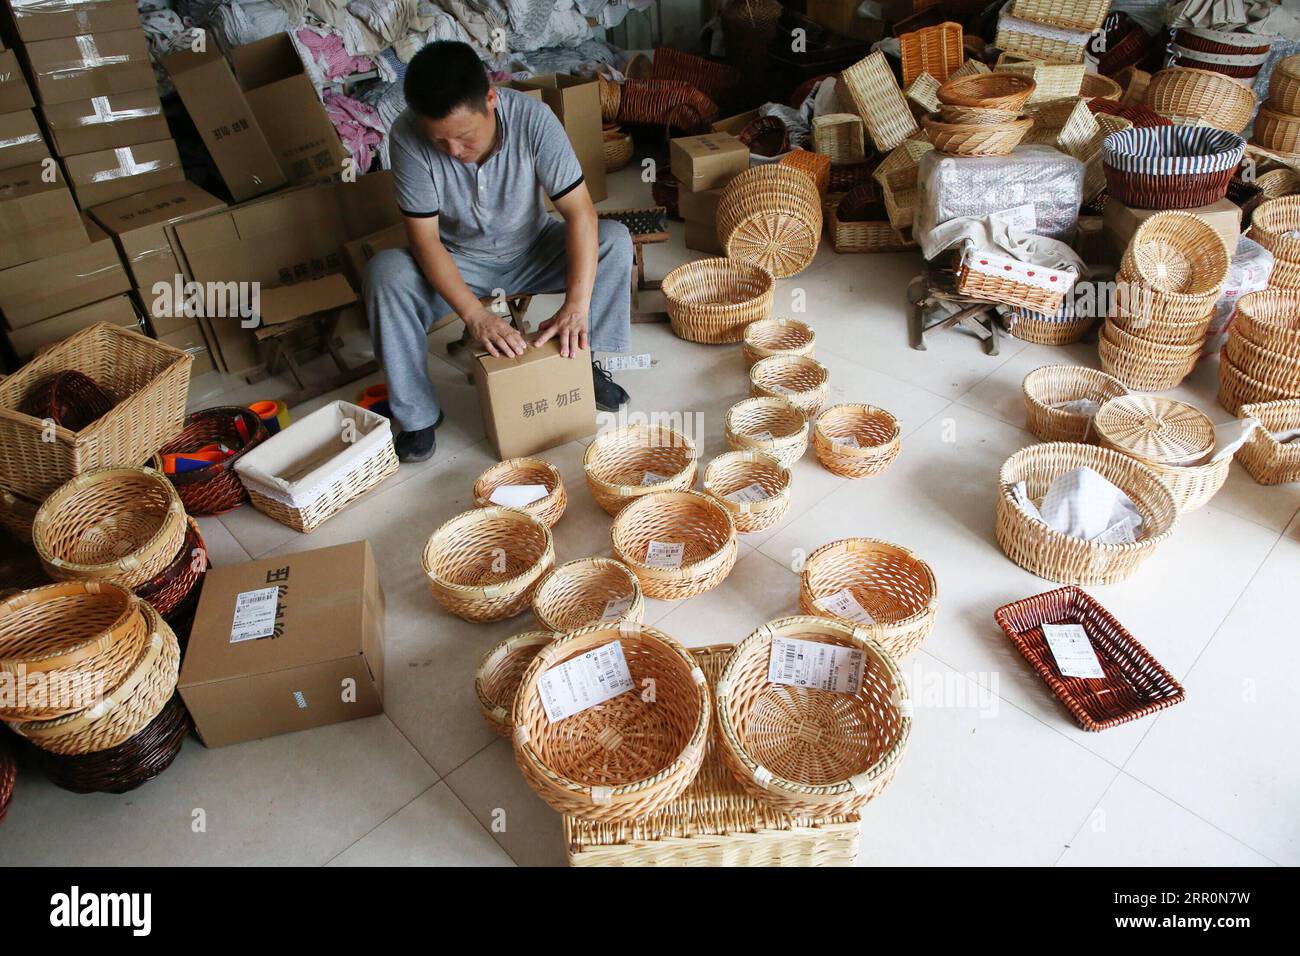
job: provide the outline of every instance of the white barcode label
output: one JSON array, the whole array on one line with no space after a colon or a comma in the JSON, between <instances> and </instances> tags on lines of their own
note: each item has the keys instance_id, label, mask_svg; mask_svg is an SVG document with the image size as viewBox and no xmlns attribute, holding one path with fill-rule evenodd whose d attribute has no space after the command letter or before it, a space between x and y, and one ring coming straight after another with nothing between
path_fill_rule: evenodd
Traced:
<instances>
[{"instance_id":1,"label":"white barcode label","mask_svg":"<svg viewBox=\"0 0 1300 956\"><path fill-rule=\"evenodd\" d=\"M1104 678L1104 672L1083 626L1079 624L1065 624L1061 625L1045 624L1041 627L1061 676L1087 678Z\"/></svg>"},{"instance_id":2,"label":"white barcode label","mask_svg":"<svg viewBox=\"0 0 1300 956\"><path fill-rule=\"evenodd\" d=\"M753 440L770 441L775 440L774 435L769 431L760 431L751 436Z\"/></svg>"},{"instance_id":3,"label":"white barcode label","mask_svg":"<svg viewBox=\"0 0 1300 956\"><path fill-rule=\"evenodd\" d=\"M641 484L643 486L650 486L660 484L668 481L671 476L662 475L651 471L645 471Z\"/></svg>"},{"instance_id":4,"label":"white barcode label","mask_svg":"<svg viewBox=\"0 0 1300 956\"><path fill-rule=\"evenodd\" d=\"M300 691L294 691L293 695L295 702L300 709L306 709L308 705L304 694Z\"/></svg>"},{"instance_id":5,"label":"white barcode label","mask_svg":"<svg viewBox=\"0 0 1300 956\"><path fill-rule=\"evenodd\" d=\"M633 595L629 594L623 597L611 599L607 601L600 620L602 622L618 620L622 618L633 604Z\"/></svg>"},{"instance_id":6,"label":"white barcode label","mask_svg":"<svg viewBox=\"0 0 1300 956\"><path fill-rule=\"evenodd\" d=\"M680 568L684 554L684 542L667 542L651 540L648 546L645 562L649 567L662 568Z\"/></svg>"},{"instance_id":7,"label":"white barcode label","mask_svg":"<svg viewBox=\"0 0 1300 956\"><path fill-rule=\"evenodd\" d=\"M769 391L779 394L787 395L796 393L793 390L781 384L774 383L767 386Z\"/></svg>"},{"instance_id":8,"label":"white barcode label","mask_svg":"<svg viewBox=\"0 0 1300 956\"><path fill-rule=\"evenodd\" d=\"M550 722L556 722L633 689L634 685L626 663L620 641L614 641L548 670L541 677L538 685L544 709Z\"/></svg>"},{"instance_id":9,"label":"white barcode label","mask_svg":"<svg viewBox=\"0 0 1300 956\"><path fill-rule=\"evenodd\" d=\"M278 602L278 588L273 587L238 593L230 633L230 643L270 637L274 632L275 621Z\"/></svg>"},{"instance_id":10,"label":"white barcode label","mask_svg":"<svg viewBox=\"0 0 1300 956\"><path fill-rule=\"evenodd\" d=\"M860 448L861 446L855 436L834 437L832 441L835 446L851 448Z\"/></svg>"},{"instance_id":11,"label":"white barcode label","mask_svg":"<svg viewBox=\"0 0 1300 956\"><path fill-rule=\"evenodd\" d=\"M739 502L756 502L765 500L771 496L759 483L753 483L748 486L732 492L724 496L729 500Z\"/></svg>"},{"instance_id":12,"label":"white barcode label","mask_svg":"<svg viewBox=\"0 0 1300 956\"><path fill-rule=\"evenodd\" d=\"M652 353L641 353L633 355L608 355L601 362L606 371L611 373L629 370L647 369L653 366Z\"/></svg>"},{"instance_id":13,"label":"white barcode label","mask_svg":"<svg viewBox=\"0 0 1300 956\"><path fill-rule=\"evenodd\" d=\"M848 589L843 589L832 594L815 600L816 607L834 616L847 620L859 623L873 624L877 623L873 616L860 604Z\"/></svg>"},{"instance_id":14,"label":"white barcode label","mask_svg":"<svg viewBox=\"0 0 1300 956\"><path fill-rule=\"evenodd\" d=\"M544 498L549 494L547 486L539 484L525 484L521 485L502 485L493 490L489 498L490 502L497 505L509 507L522 507Z\"/></svg>"},{"instance_id":15,"label":"white barcode label","mask_svg":"<svg viewBox=\"0 0 1300 956\"><path fill-rule=\"evenodd\" d=\"M789 638L775 637L772 642L769 664L768 681L775 683L814 688L837 693L856 693L861 684L865 663L865 652L859 649Z\"/></svg>"}]
</instances>

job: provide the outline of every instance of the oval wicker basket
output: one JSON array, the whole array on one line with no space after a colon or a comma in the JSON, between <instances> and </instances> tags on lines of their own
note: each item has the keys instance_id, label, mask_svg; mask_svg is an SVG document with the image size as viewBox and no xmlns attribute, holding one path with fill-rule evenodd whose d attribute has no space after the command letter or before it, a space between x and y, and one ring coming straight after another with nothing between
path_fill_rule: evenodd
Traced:
<instances>
[{"instance_id":1,"label":"oval wicker basket","mask_svg":"<svg viewBox=\"0 0 1300 956\"><path fill-rule=\"evenodd\" d=\"M1300 440L1281 444L1274 435L1279 432L1300 428L1300 400L1292 399L1242 405L1240 415L1258 419L1261 425L1235 455L1258 484L1271 485L1300 481Z\"/></svg>"},{"instance_id":2,"label":"oval wicker basket","mask_svg":"<svg viewBox=\"0 0 1300 956\"><path fill-rule=\"evenodd\" d=\"M1192 338L1194 329L1212 313L1218 294L1212 290L1204 294L1166 293L1153 289L1122 268L1116 277L1115 298L1110 310L1119 316L1121 325L1144 338L1157 339L1157 329L1162 333L1161 337Z\"/></svg>"},{"instance_id":3,"label":"oval wicker basket","mask_svg":"<svg viewBox=\"0 0 1300 956\"><path fill-rule=\"evenodd\" d=\"M92 706L82 711L53 719L9 724L13 730L43 750L61 755L74 755L97 752L122 744L147 726L162 710L176 690L180 661L180 650L175 635L153 608L144 605L147 636L143 647L126 675Z\"/></svg>"},{"instance_id":4,"label":"oval wicker basket","mask_svg":"<svg viewBox=\"0 0 1300 956\"><path fill-rule=\"evenodd\" d=\"M187 518L187 532L181 548L166 569L154 578L135 589L136 595L151 605L164 619L168 619L191 603L197 603L197 589L207 569L207 556L205 544L197 523L191 518Z\"/></svg>"},{"instance_id":5,"label":"oval wicker basket","mask_svg":"<svg viewBox=\"0 0 1300 956\"><path fill-rule=\"evenodd\" d=\"M15 675L21 695L8 706L0 705L0 716L7 720L44 720L82 710L124 677L141 651L147 636L144 605L124 589L103 582L62 582L22 591L0 602L0 674Z\"/></svg>"},{"instance_id":6,"label":"oval wicker basket","mask_svg":"<svg viewBox=\"0 0 1300 956\"><path fill-rule=\"evenodd\" d=\"M666 600L677 600L706 592L721 583L734 566L738 549L735 524L728 510L709 496L693 491L662 491L638 498L616 515L611 528L611 541L615 556L637 575L645 596ZM668 550L680 544L680 563L673 567L670 559L652 554L652 545L666 545ZM650 564L658 557L658 566Z\"/></svg>"},{"instance_id":7,"label":"oval wicker basket","mask_svg":"<svg viewBox=\"0 0 1300 956\"><path fill-rule=\"evenodd\" d=\"M1236 367L1228 355L1221 353L1220 361L1218 401L1220 405L1234 415L1239 415L1240 406L1284 399L1300 398L1300 391L1289 393L1268 387Z\"/></svg>"},{"instance_id":8,"label":"oval wicker basket","mask_svg":"<svg viewBox=\"0 0 1300 956\"><path fill-rule=\"evenodd\" d=\"M1008 331L1015 338L1035 344L1056 346L1075 343L1083 339L1097 322L1092 316L1074 317L1070 307L1071 300L1067 297L1056 315L1051 316L1013 306L1008 321Z\"/></svg>"},{"instance_id":9,"label":"oval wicker basket","mask_svg":"<svg viewBox=\"0 0 1300 956\"><path fill-rule=\"evenodd\" d=\"M809 177L800 171L776 163L752 167L739 174L724 187L717 211L717 230L719 242L729 258L756 264L779 278L795 275L808 266L816 254L823 228L823 219L819 193Z\"/></svg>"},{"instance_id":10,"label":"oval wicker basket","mask_svg":"<svg viewBox=\"0 0 1300 956\"><path fill-rule=\"evenodd\" d=\"M542 648L554 641L558 635L551 631L528 631L513 636L496 645L484 656L475 675L474 688L481 712L489 727L500 736L509 737L513 729L511 713L516 693L524 673Z\"/></svg>"},{"instance_id":11,"label":"oval wicker basket","mask_svg":"<svg viewBox=\"0 0 1300 956\"><path fill-rule=\"evenodd\" d=\"M1172 67L1153 74L1144 96L1144 104L1159 114L1178 123L1194 123L1202 119L1208 126L1238 134L1250 123L1256 104L1256 96L1248 86L1222 74L1194 68Z\"/></svg>"},{"instance_id":12,"label":"oval wicker basket","mask_svg":"<svg viewBox=\"0 0 1300 956\"><path fill-rule=\"evenodd\" d=\"M1098 412L1093 424L1101 445L1135 457L1149 465L1193 465L1202 463L1214 450L1215 430L1212 422L1204 413L1185 403L1160 396L1128 395L1108 400Z\"/></svg>"},{"instance_id":13,"label":"oval wicker basket","mask_svg":"<svg viewBox=\"0 0 1300 956\"><path fill-rule=\"evenodd\" d=\"M435 600L450 612L466 620L477 622L494 621L512 617L527 608L540 581L555 563L552 535L545 523L521 510L488 506L464 512L444 523L430 536L422 554L422 566Z\"/></svg>"},{"instance_id":14,"label":"oval wicker basket","mask_svg":"<svg viewBox=\"0 0 1300 956\"><path fill-rule=\"evenodd\" d=\"M1295 54L1281 58L1276 64L1270 77L1268 104L1273 109L1290 115L1300 115L1300 54Z\"/></svg>"},{"instance_id":15,"label":"oval wicker basket","mask_svg":"<svg viewBox=\"0 0 1300 956\"><path fill-rule=\"evenodd\" d=\"M1252 134L1252 143L1272 152L1293 154L1300 151L1300 117L1277 111L1264 104L1256 116Z\"/></svg>"},{"instance_id":16,"label":"oval wicker basket","mask_svg":"<svg viewBox=\"0 0 1300 956\"><path fill-rule=\"evenodd\" d=\"M1149 466L1117 451L1078 443L1053 442L1027 447L1013 454L1000 469L996 529L997 540L1009 559L1031 573L1055 582L1087 586L1113 583L1127 579L1174 530L1179 512L1170 490ZM1134 503L1143 519L1142 537L1132 543L1109 544L1075 538L1053 530L1021 509L1012 494L1016 484L1024 480L1029 498L1039 503L1055 478L1078 467L1090 467L1122 490Z\"/></svg>"},{"instance_id":17,"label":"oval wicker basket","mask_svg":"<svg viewBox=\"0 0 1300 956\"><path fill-rule=\"evenodd\" d=\"M1300 360L1262 347L1239 335L1230 334L1223 348L1223 353L1239 371L1267 387L1285 393L1300 392Z\"/></svg>"},{"instance_id":18,"label":"oval wicker basket","mask_svg":"<svg viewBox=\"0 0 1300 956\"><path fill-rule=\"evenodd\" d=\"M831 618L864 631L896 660L901 660L922 644L933 629L937 607L937 581L929 565L905 547L878 539L861 537L842 539L824 544L807 556L800 577L800 611L805 614Z\"/></svg>"},{"instance_id":19,"label":"oval wicker basket","mask_svg":"<svg viewBox=\"0 0 1300 956\"><path fill-rule=\"evenodd\" d=\"M1030 77L1004 72L989 72L972 74L950 78L941 85L937 94L941 104L952 106L1006 110L1018 113L1024 106L1037 86Z\"/></svg>"},{"instance_id":20,"label":"oval wicker basket","mask_svg":"<svg viewBox=\"0 0 1300 956\"><path fill-rule=\"evenodd\" d=\"M615 515L632 500L654 492L691 489L695 481L698 453L691 439L666 426L633 424L601 433L589 444L584 455L584 469L589 490L596 501L608 514Z\"/></svg>"},{"instance_id":21,"label":"oval wicker basket","mask_svg":"<svg viewBox=\"0 0 1300 956\"><path fill-rule=\"evenodd\" d=\"M1123 255L1122 265L1125 275L1164 295L1186 297L1203 303L1208 296L1216 300L1227 276L1231 257L1222 238L1206 221L1195 214L1181 211L1165 211L1153 215L1138 227Z\"/></svg>"},{"instance_id":22,"label":"oval wicker basket","mask_svg":"<svg viewBox=\"0 0 1300 956\"><path fill-rule=\"evenodd\" d=\"M640 582L627 566L615 559L603 557L588 557L567 562L557 567L542 581L533 597L532 606L534 616L540 626L546 630L563 633L598 624L627 620L639 622L643 619L645 607Z\"/></svg>"},{"instance_id":23,"label":"oval wicker basket","mask_svg":"<svg viewBox=\"0 0 1300 956\"><path fill-rule=\"evenodd\" d=\"M1101 371L1081 366L1043 366L1030 372L1023 381L1022 388L1029 430L1042 441L1084 442L1095 439L1092 415L1064 409L1057 406L1081 400L1089 400L1100 405L1110 399L1128 395L1128 390L1121 381Z\"/></svg>"},{"instance_id":24,"label":"oval wicker basket","mask_svg":"<svg viewBox=\"0 0 1300 956\"><path fill-rule=\"evenodd\" d=\"M842 477L859 478L880 474L891 465L901 450L901 430L898 422L888 411L868 404L844 403L828 407L817 416L812 430L814 451L818 460L831 472Z\"/></svg>"},{"instance_id":25,"label":"oval wicker basket","mask_svg":"<svg viewBox=\"0 0 1300 956\"><path fill-rule=\"evenodd\" d=\"M643 817L678 796L694 778L702 762L711 720L711 700L704 674L690 654L667 634L650 627L628 622L620 626L599 625L573 632L541 648L524 674L515 697L512 714L514 757L527 783L552 808L586 821L614 822ZM539 687L543 674L568 660L618 641L634 689L554 723L548 722Z\"/></svg>"},{"instance_id":26,"label":"oval wicker basket","mask_svg":"<svg viewBox=\"0 0 1300 956\"><path fill-rule=\"evenodd\" d=\"M1274 266L1269 278L1269 284L1271 289L1300 289L1300 196L1288 196L1263 202L1254 210L1247 236L1270 251L1275 259Z\"/></svg>"},{"instance_id":27,"label":"oval wicker basket","mask_svg":"<svg viewBox=\"0 0 1300 956\"><path fill-rule=\"evenodd\" d=\"M748 368L760 360L775 355L794 355L812 358L815 354L815 332L810 326L798 320L783 318L767 318L754 321L744 327L742 352Z\"/></svg>"},{"instance_id":28,"label":"oval wicker basket","mask_svg":"<svg viewBox=\"0 0 1300 956\"><path fill-rule=\"evenodd\" d=\"M1152 465L1152 469L1162 478L1172 494L1177 508L1180 514L1196 510L1206 505L1227 481L1233 456L1228 456L1216 462L1212 461L1193 466L1171 467Z\"/></svg>"},{"instance_id":29,"label":"oval wicker basket","mask_svg":"<svg viewBox=\"0 0 1300 956\"><path fill-rule=\"evenodd\" d=\"M664 278L661 285L674 334L688 341L712 344L740 341L749 323L766 318L771 313L775 284L771 274L756 264L723 258L711 258L688 263L672 270Z\"/></svg>"},{"instance_id":30,"label":"oval wicker basket","mask_svg":"<svg viewBox=\"0 0 1300 956\"><path fill-rule=\"evenodd\" d=\"M788 469L773 457L760 451L729 451L713 459L705 470L703 484L705 492L729 512L739 533L752 533L768 529L781 520L787 512L791 499L791 477Z\"/></svg>"},{"instance_id":31,"label":"oval wicker basket","mask_svg":"<svg viewBox=\"0 0 1300 956\"><path fill-rule=\"evenodd\" d=\"M1246 149L1246 142L1236 132L1192 126L1168 125L1164 126L1136 126L1108 134L1102 144L1102 164L1109 194L1130 207L1156 209L1190 209L1213 203L1225 196Z\"/></svg>"},{"instance_id":32,"label":"oval wicker basket","mask_svg":"<svg viewBox=\"0 0 1300 956\"><path fill-rule=\"evenodd\" d=\"M828 389L828 371L822 364L814 359L798 356L772 356L755 363L749 370L751 393L754 397L777 397L786 399L793 404L810 420L816 417L822 409Z\"/></svg>"},{"instance_id":33,"label":"oval wicker basket","mask_svg":"<svg viewBox=\"0 0 1300 956\"><path fill-rule=\"evenodd\" d=\"M150 468L115 468L82 473L56 489L44 502L33 521L33 543L49 576L57 580L99 580L133 589L156 576L172 562L186 534L185 511L175 488L165 476Z\"/></svg>"},{"instance_id":34,"label":"oval wicker basket","mask_svg":"<svg viewBox=\"0 0 1300 956\"><path fill-rule=\"evenodd\" d=\"M611 173L623 168L632 160L634 153L634 144L632 134L616 128L603 131L603 156L605 172Z\"/></svg>"},{"instance_id":35,"label":"oval wicker basket","mask_svg":"<svg viewBox=\"0 0 1300 956\"><path fill-rule=\"evenodd\" d=\"M735 647L715 687L718 732L717 742L722 758L737 780L756 798L798 817L824 817L850 813L877 796L891 781L905 751L911 731L911 702L903 678L888 652L861 630L824 618L793 616L767 622ZM775 639L806 641L862 651L864 659L860 682L850 693L769 681L769 671Z\"/></svg>"},{"instance_id":36,"label":"oval wicker basket","mask_svg":"<svg viewBox=\"0 0 1300 956\"><path fill-rule=\"evenodd\" d=\"M41 503L24 495L0 488L0 526L14 538L26 545L30 545L32 540L32 525Z\"/></svg>"},{"instance_id":37,"label":"oval wicker basket","mask_svg":"<svg viewBox=\"0 0 1300 956\"><path fill-rule=\"evenodd\" d=\"M1245 294L1238 300L1230 336L1241 336L1266 349L1294 358L1300 358L1300 290L1268 289Z\"/></svg>"},{"instance_id":38,"label":"oval wicker basket","mask_svg":"<svg viewBox=\"0 0 1300 956\"><path fill-rule=\"evenodd\" d=\"M1019 117L1018 111L975 107L941 106L939 116L941 121L948 124L965 125L1006 124L1016 121Z\"/></svg>"},{"instance_id":39,"label":"oval wicker basket","mask_svg":"<svg viewBox=\"0 0 1300 956\"><path fill-rule=\"evenodd\" d=\"M201 410L190 415L181 431L161 448L160 455L194 452L207 445L218 444L233 450L233 455L202 468L168 475L188 513L195 516L216 515L231 511L248 501L249 497L233 468L240 458L269 437L269 432L257 414L247 407L221 406Z\"/></svg>"},{"instance_id":40,"label":"oval wicker basket","mask_svg":"<svg viewBox=\"0 0 1300 956\"><path fill-rule=\"evenodd\" d=\"M552 529L563 515L567 506L567 495L561 475L555 466L541 458L519 457L500 462L488 468L476 479L473 490L476 507L482 508L495 506L491 499L493 493L503 486L527 485L539 485L546 488L547 495L519 508L535 517Z\"/></svg>"},{"instance_id":41,"label":"oval wicker basket","mask_svg":"<svg viewBox=\"0 0 1300 956\"><path fill-rule=\"evenodd\" d=\"M1135 351L1118 344L1115 337L1118 332L1109 322L1103 326L1098 342L1098 352L1103 370L1125 384L1129 389L1139 391L1163 391L1177 387L1191 372L1197 361L1196 356L1174 360L1159 357L1147 348Z\"/></svg>"},{"instance_id":42,"label":"oval wicker basket","mask_svg":"<svg viewBox=\"0 0 1300 956\"><path fill-rule=\"evenodd\" d=\"M1135 334L1125 330L1112 320L1108 319L1102 330L1107 340L1131 355L1149 358L1161 363L1181 363L1199 358L1202 350L1203 338L1194 342L1175 345L1161 342L1152 337L1148 337L1146 331L1141 334ZM1148 331L1156 326L1148 326Z\"/></svg>"},{"instance_id":43,"label":"oval wicker basket","mask_svg":"<svg viewBox=\"0 0 1300 956\"><path fill-rule=\"evenodd\" d=\"M787 399L763 397L746 399L730 407L726 413L724 426L727 445L731 450L754 450L770 455L789 470L802 457L807 447L810 427L802 411Z\"/></svg>"},{"instance_id":44,"label":"oval wicker basket","mask_svg":"<svg viewBox=\"0 0 1300 956\"><path fill-rule=\"evenodd\" d=\"M1259 188L1265 200L1279 198L1300 192L1300 174L1291 168L1281 168L1260 174L1256 177L1254 185Z\"/></svg>"},{"instance_id":45,"label":"oval wicker basket","mask_svg":"<svg viewBox=\"0 0 1300 956\"><path fill-rule=\"evenodd\" d=\"M1009 154L1022 141L1034 124L1034 118L1028 117L1003 123L955 123L938 121L923 116L922 124L930 141L939 152L956 156L1001 156Z\"/></svg>"}]
</instances>

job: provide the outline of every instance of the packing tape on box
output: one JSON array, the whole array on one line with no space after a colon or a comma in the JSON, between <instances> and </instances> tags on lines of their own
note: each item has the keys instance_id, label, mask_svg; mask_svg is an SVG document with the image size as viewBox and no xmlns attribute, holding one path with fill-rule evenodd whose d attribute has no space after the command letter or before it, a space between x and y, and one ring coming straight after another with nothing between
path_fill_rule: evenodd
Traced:
<instances>
[{"instance_id":1,"label":"packing tape on box","mask_svg":"<svg viewBox=\"0 0 1300 956\"><path fill-rule=\"evenodd\" d=\"M41 141L40 133L31 133L5 139L0 139L0 149L10 148L37 142Z\"/></svg>"},{"instance_id":2,"label":"packing tape on box","mask_svg":"<svg viewBox=\"0 0 1300 956\"><path fill-rule=\"evenodd\" d=\"M80 14L83 19L87 12L86 8L105 5L109 0L9 0L9 4L16 17L27 17L53 13L72 12Z\"/></svg>"},{"instance_id":3,"label":"packing tape on box","mask_svg":"<svg viewBox=\"0 0 1300 956\"><path fill-rule=\"evenodd\" d=\"M55 61L43 69L35 71L37 76L48 76L55 79L64 78L106 66L130 62L134 59L130 54L119 54L104 56L100 53L93 35L86 34L72 37L81 55L77 60Z\"/></svg>"},{"instance_id":4,"label":"packing tape on box","mask_svg":"<svg viewBox=\"0 0 1300 956\"><path fill-rule=\"evenodd\" d=\"M158 160L152 160L142 163L136 163L131 146L114 148L114 152L118 165L116 169L103 170L95 173L89 178L92 183L108 181L142 174L159 170L176 164L170 161Z\"/></svg>"},{"instance_id":5,"label":"packing tape on box","mask_svg":"<svg viewBox=\"0 0 1300 956\"><path fill-rule=\"evenodd\" d=\"M132 108L119 110L112 109L109 96L96 96L91 98L91 105L94 115L84 115L77 118L77 125L84 126L107 124L148 117L161 115L161 106L153 107Z\"/></svg>"}]
</instances>

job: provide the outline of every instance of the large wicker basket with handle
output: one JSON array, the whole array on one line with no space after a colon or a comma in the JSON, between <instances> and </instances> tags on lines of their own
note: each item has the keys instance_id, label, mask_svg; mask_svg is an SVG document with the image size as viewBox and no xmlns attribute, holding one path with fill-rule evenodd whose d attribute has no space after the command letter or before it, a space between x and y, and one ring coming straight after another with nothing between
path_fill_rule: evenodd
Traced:
<instances>
[{"instance_id":1,"label":"large wicker basket with handle","mask_svg":"<svg viewBox=\"0 0 1300 956\"><path fill-rule=\"evenodd\" d=\"M555 563L551 531L542 521L518 509L490 507L464 512L441 525L427 541L421 562L434 598L448 611L469 621L482 622L510 618L527 608L540 581Z\"/></svg>"}]
</instances>

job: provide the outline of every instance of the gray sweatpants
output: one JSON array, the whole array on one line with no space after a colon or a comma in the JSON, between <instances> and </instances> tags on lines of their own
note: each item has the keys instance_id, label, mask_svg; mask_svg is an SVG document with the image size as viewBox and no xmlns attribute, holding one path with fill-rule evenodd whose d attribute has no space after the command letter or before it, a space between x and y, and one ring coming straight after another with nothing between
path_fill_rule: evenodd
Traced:
<instances>
[{"instance_id":1,"label":"gray sweatpants","mask_svg":"<svg viewBox=\"0 0 1300 956\"><path fill-rule=\"evenodd\" d=\"M441 411L427 368L428 333L435 320L451 311L425 278L408 249L381 250L368 263L364 294L375 351L386 373L390 406L395 420L402 430L413 431L433 425ZM474 259L452 253L462 276L473 293L483 298L503 289L509 295L563 293L567 281L566 225L552 219L530 248L512 260ZM592 351L627 352L630 346L632 244L626 226L613 220L599 221L599 259L589 313L589 339Z\"/></svg>"}]
</instances>

